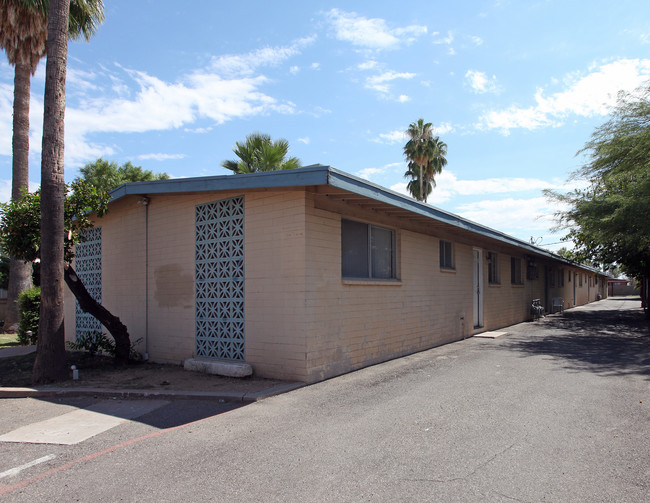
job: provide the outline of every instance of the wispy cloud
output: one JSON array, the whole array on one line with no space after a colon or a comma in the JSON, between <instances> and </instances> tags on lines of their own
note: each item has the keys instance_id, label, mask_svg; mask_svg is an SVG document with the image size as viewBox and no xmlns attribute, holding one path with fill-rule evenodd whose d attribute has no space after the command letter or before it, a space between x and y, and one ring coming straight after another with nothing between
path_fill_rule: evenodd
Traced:
<instances>
[{"instance_id":1,"label":"wispy cloud","mask_svg":"<svg viewBox=\"0 0 650 503\"><path fill-rule=\"evenodd\" d=\"M136 157L140 160L151 160L162 161L169 160L182 159L187 156L184 154L175 154L153 153L143 154Z\"/></svg>"},{"instance_id":2,"label":"wispy cloud","mask_svg":"<svg viewBox=\"0 0 650 503\"><path fill-rule=\"evenodd\" d=\"M371 180L376 177L394 171L397 167L401 168L405 167L405 163L401 162L396 163L390 163L380 167L371 167L360 170L354 173L355 175L368 180Z\"/></svg>"},{"instance_id":3,"label":"wispy cloud","mask_svg":"<svg viewBox=\"0 0 650 503\"><path fill-rule=\"evenodd\" d=\"M308 144L310 143L310 138L308 137L301 137L303 138L298 138L297 141L307 145Z\"/></svg>"},{"instance_id":4,"label":"wispy cloud","mask_svg":"<svg viewBox=\"0 0 650 503\"><path fill-rule=\"evenodd\" d=\"M427 33L427 27L422 25L411 25L404 27L390 28L385 20L380 18L368 18L361 16L354 12L346 12L335 8L326 13L326 17L333 28L335 36L338 40L346 41L365 49L393 49L403 45L407 45L413 42L419 37Z\"/></svg>"},{"instance_id":5,"label":"wispy cloud","mask_svg":"<svg viewBox=\"0 0 650 503\"><path fill-rule=\"evenodd\" d=\"M468 70L465 75L466 81L474 93L478 94L491 93L498 93L500 89L495 76L489 77L483 72L475 70Z\"/></svg>"},{"instance_id":6,"label":"wispy cloud","mask_svg":"<svg viewBox=\"0 0 650 503\"><path fill-rule=\"evenodd\" d=\"M400 72L388 71L381 74L370 76L365 80L365 87L385 95L389 94L392 87L391 82L398 79L411 79L416 76L416 74L407 72Z\"/></svg>"},{"instance_id":7,"label":"wispy cloud","mask_svg":"<svg viewBox=\"0 0 650 503\"><path fill-rule=\"evenodd\" d=\"M564 80L565 89L547 96L544 89L538 89L533 98L535 103L527 107L513 106L500 110L489 110L482 114L476 127L483 130L496 129L507 135L513 129L521 128L531 130L543 127L556 127L562 125L569 116L605 116L616 101L617 93L622 90L631 91L635 89L650 77L650 59L622 59L617 61L601 65L585 75L569 75Z\"/></svg>"},{"instance_id":8,"label":"wispy cloud","mask_svg":"<svg viewBox=\"0 0 650 503\"><path fill-rule=\"evenodd\" d=\"M372 140L377 143L390 144L403 143L407 140L406 127L403 129L398 129L385 133L380 133L377 137ZM439 126L434 126L433 131L435 135L442 135L454 131L454 127L449 123L443 123Z\"/></svg>"},{"instance_id":9,"label":"wispy cloud","mask_svg":"<svg viewBox=\"0 0 650 503\"><path fill-rule=\"evenodd\" d=\"M304 47L308 46L316 40L316 36L312 36L299 39L289 46L267 47L250 52L246 54L224 55L213 58L210 67L210 71L222 76L229 77L251 75L261 66L275 66L300 53Z\"/></svg>"},{"instance_id":10,"label":"wispy cloud","mask_svg":"<svg viewBox=\"0 0 650 503\"><path fill-rule=\"evenodd\" d=\"M192 128L199 119L207 119L218 125L236 118L242 118L271 113L292 114L296 112L296 104L287 100L281 101L262 91L269 80L267 76L255 72L259 67L278 64L297 54L315 39L311 37L298 40L286 47L265 48L240 56L223 56L215 59L207 69L198 69L175 82L170 82L142 71L125 68L119 65L110 68L100 67L94 72L70 69L71 83L82 92L70 95L66 110L66 166L78 166L95 158L114 154L118 148L114 145L95 142L91 139L94 133L138 133L182 128L190 132L205 132L210 130L211 125ZM13 89L9 84L0 84L0 155L11 155L11 124ZM40 141L42 133L42 96L33 93L30 108L31 153L40 153Z\"/></svg>"},{"instance_id":11,"label":"wispy cloud","mask_svg":"<svg viewBox=\"0 0 650 503\"><path fill-rule=\"evenodd\" d=\"M407 137L405 130L394 130L387 133L380 133L377 138L374 138L373 141L378 143L391 144L405 142Z\"/></svg>"}]
</instances>

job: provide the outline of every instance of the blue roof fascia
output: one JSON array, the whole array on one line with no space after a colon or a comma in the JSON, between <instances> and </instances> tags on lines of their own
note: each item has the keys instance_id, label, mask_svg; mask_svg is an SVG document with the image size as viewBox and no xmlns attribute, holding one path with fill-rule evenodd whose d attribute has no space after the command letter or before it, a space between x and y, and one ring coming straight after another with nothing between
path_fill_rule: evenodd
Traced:
<instances>
[{"instance_id":1,"label":"blue roof fascia","mask_svg":"<svg viewBox=\"0 0 650 503\"><path fill-rule=\"evenodd\" d=\"M123 184L110 192L112 202L129 195L143 195L181 193L208 191L241 190L263 188L272 188L296 186L323 185L327 184L328 172L328 166L312 165L301 169L254 173L243 175L225 175L190 178L181 178L143 182L134 182Z\"/></svg>"},{"instance_id":2,"label":"blue roof fascia","mask_svg":"<svg viewBox=\"0 0 650 503\"><path fill-rule=\"evenodd\" d=\"M191 178L182 178L144 182L135 182L124 184L110 192L112 202L130 195L145 195L273 188L327 185L403 209L407 211L523 249L535 254L545 256L564 263L599 272L595 269L572 261L554 253L503 233L403 195L326 165L317 164L298 169L269 172L261 172L242 175L225 175Z\"/></svg>"}]
</instances>

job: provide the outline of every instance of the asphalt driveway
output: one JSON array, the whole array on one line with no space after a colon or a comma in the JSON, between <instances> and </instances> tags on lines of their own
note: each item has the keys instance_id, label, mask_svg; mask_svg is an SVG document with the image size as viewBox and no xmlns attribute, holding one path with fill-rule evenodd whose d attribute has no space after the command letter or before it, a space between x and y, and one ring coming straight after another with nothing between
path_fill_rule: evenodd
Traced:
<instances>
[{"instance_id":1,"label":"asphalt driveway","mask_svg":"<svg viewBox=\"0 0 650 503\"><path fill-rule=\"evenodd\" d=\"M637 300L610 299L537 321L506 328L507 335L494 339L474 338L393 361L169 429L156 428L149 416L126 422L77 445L61 447L0 444L0 473L27 450L32 458L45 459L49 455L59 455L10 479L0 480L0 497L5 501L367 501L473 501L650 502L650 334ZM30 403L21 402L26 418Z\"/></svg>"}]
</instances>

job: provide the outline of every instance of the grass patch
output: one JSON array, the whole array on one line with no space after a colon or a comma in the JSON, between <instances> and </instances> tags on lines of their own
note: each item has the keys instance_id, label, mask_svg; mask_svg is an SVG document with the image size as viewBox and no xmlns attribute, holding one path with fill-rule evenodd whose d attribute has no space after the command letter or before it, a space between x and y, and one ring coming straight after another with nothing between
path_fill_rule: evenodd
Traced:
<instances>
[{"instance_id":1,"label":"grass patch","mask_svg":"<svg viewBox=\"0 0 650 503\"><path fill-rule=\"evenodd\" d=\"M4 333L0 335L0 349L16 346L20 345L17 334L8 334Z\"/></svg>"}]
</instances>

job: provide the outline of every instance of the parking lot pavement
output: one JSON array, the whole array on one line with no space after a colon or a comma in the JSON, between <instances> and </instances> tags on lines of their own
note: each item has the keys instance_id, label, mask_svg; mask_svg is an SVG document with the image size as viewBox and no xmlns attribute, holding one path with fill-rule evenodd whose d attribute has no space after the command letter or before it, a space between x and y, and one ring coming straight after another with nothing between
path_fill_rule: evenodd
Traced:
<instances>
[{"instance_id":1,"label":"parking lot pavement","mask_svg":"<svg viewBox=\"0 0 650 503\"><path fill-rule=\"evenodd\" d=\"M0 444L0 474L35 461L39 463L0 480L0 497L5 501L217 501L472 501L647 502L650 491L650 385L650 335L637 301L611 299L535 321L506 328L507 334L495 339L473 338L381 364L229 411L203 410L190 422L187 413L216 404L186 401L181 409L173 402L72 446ZM20 405L20 415L25 422L44 414L51 417L70 411L73 404L47 404L33 399ZM7 407L0 408L0 434L6 430Z\"/></svg>"}]
</instances>

